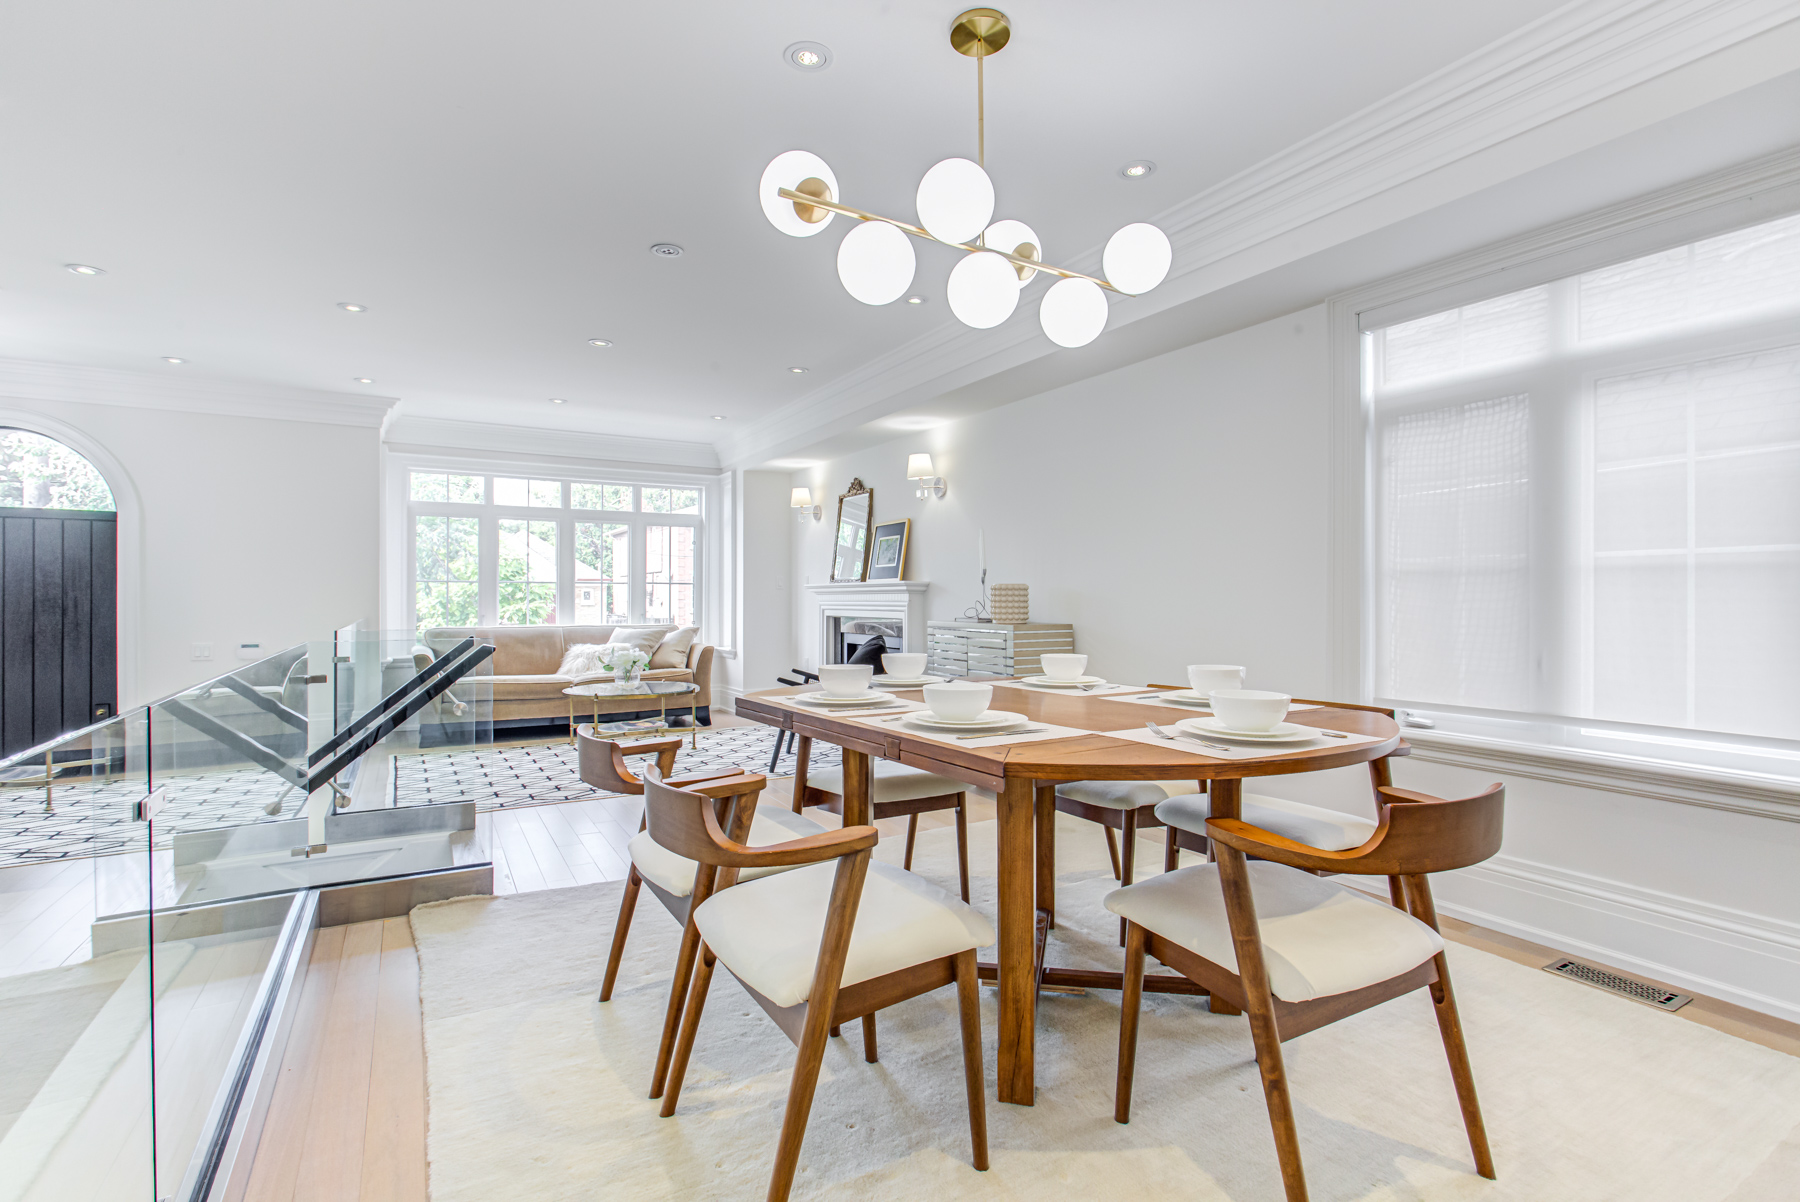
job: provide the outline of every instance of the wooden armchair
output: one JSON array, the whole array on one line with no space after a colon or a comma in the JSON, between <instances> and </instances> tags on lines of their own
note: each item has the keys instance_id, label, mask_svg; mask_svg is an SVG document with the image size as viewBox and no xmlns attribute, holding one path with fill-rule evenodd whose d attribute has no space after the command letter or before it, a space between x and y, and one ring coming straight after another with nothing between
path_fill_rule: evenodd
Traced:
<instances>
[{"instance_id":1,"label":"wooden armchair","mask_svg":"<svg viewBox=\"0 0 1800 1202\"><path fill-rule=\"evenodd\" d=\"M673 1116L716 962L723 963L799 1048L767 1198L778 1202L789 1196L831 1027L861 1017L868 1060L875 1060L874 1013L952 982L957 985L974 1168L988 1168L975 949L994 941L994 929L984 917L943 890L900 868L870 859L879 834L873 826L850 827L761 848L745 846L723 827L703 794L650 781L646 796L649 835L671 852L700 864L688 926L700 934L700 953L661 1112ZM755 870L768 875L735 883Z\"/></svg>"},{"instance_id":2,"label":"wooden armchair","mask_svg":"<svg viewBox=\"0 0 1800 1202\"><path fill-rule=\"evenodd\" d=\"M1205 825L1217 862L1183 869L1111 893L1104 903L1128 922L1115 1121L1128 1122L1146 953L1235 1006L1247 1009L1288 1201L1304 1202L1307 1194L1280 1045L1284 1041L1419 988L1429 988L1478 1173L1490 1179L1495 1176L1427 877L1431 873L1469 866L1493 856L1502 843L1504 788L1497 783L1480 795L1452 802L1387 786L1379 787L1380 826L1360 847L1334 851L1308 846L1239 820L1210 820ZM1387 875L1393 882L1403 910L1315 874ZM1281 921L1265 930L1258 912Z\"/></svg>"},{"instance_id":3,"label":"wooden armchair","mask_svg":"<svg viewBox=\"0 0 1800 1202\"><path fill-rule=\"evenodd\" d=\"M610 1001L641 888L646 885L684 929L664 1021L664 1028L649 1097L661 1096L699 941L688 920L696 884L698 864L667 851L649 836L641 822L640 831L627 845L631 863L598 1000ZM719 819L740 840L752 845L775 844L824 830L809 819L773 807L763 812L756 804L767 779L761 775L735 770L683 778L678 784L714 800ZM626 767L626 757L656 754L661 775L670 770L682 740L678 738L624 745L594 736L586 726L577 729L578 765L583 781L616 793L643 795L646 785Z\"/></svg>"}]
</instances>

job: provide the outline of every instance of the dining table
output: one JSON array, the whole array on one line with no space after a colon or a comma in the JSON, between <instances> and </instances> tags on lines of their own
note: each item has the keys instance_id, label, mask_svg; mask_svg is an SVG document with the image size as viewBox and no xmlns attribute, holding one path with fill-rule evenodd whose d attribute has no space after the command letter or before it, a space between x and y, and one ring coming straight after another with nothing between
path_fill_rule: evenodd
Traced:
<instances>
[{"instance_id":1,"label":"dining table","mask_svg":"<svg viewBox=\"0 0 1800 1202\"><path fill-rule=\"evenodd\" d=\"M1021 714L1042 731L1019 741L969 740L907 728L903 716L821 709L793 698L818 691L815 685L743 694L735 705L737 715L797 735L802 756L816 739L842 749L843 824L869 824L871 760L880 757L992 791L997 801L997 961L979 969L998 990L997 1095L1001 1102L1034 1105L1036 1009L1041 988L1122 989L1123 974L1048 966L1044 959L1055 920L1055 825L1057 784L1081 780L1194 781L1210 795L1210 816L1219 819L1240 818L1243 780L1367 764L1376 785L1392 784L1389 760L1408 751L1392 712L1364 705L1296 700L1288 722L1351 735L1356 741L1321 738L1318 745L1232 746L1228 753L1185 739L1143 738L1147 720L1171 732L1183 714L1157 703L1154 694L1172 686L1143 686L1128 692L1096 693L1028 685L1013 678L968 678L995 686L990 708ZM1205 989L1182 977L1152 971L1144 982L1146 991L1205 995ZM886 689L903 704L923 701L921 690Z\"/></svg>"}]
</instances>

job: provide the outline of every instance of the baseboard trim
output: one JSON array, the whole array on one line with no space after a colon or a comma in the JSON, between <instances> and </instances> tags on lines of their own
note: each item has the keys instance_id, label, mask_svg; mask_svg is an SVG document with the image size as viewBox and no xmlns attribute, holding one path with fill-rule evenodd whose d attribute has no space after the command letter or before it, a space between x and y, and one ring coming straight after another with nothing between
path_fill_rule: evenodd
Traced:
<instances>
[{"instance_id":1,"label":"baseboard trim","mask_svg":"<svg viewBox=\"0 0 1800 1202\"><path fill-rule=\"evenodd\" d=\"M1800 1019L1800 925L1508 856L1498 856L1483 864L1434 879L1439 909L1453 917L1792 1022Z\"/></svg>"}]
</instances>

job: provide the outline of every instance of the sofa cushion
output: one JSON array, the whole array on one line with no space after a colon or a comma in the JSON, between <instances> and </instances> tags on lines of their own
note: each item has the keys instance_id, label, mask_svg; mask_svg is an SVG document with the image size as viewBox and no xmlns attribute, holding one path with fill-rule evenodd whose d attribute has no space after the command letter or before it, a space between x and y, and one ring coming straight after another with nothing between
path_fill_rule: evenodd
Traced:
<instances>
[{"instance_id":1,"label":"sofa cushion","mask_svg":"<svg viewBox=\"0 0 1800 1202\"><path fill-rule=\"evenodd\" d=\"M427 631L425 641L439 657L465 638L472 636L479 641L491 641L496 652L477 672L482 675L546 675L555 673L561 662L564 646L562 628L551 626L497 626L491 627L435 628Z\"/></svg>"},{"instance_id":2,"label":"sofa cushion","mask_svg":"<svg viewBox=\"0 0 1800 1202\"><path fill-rule=\"evenodd\" d=\"M661 640L652 655L650 666L654 668L682 668L687 666L688 652L698 632L698 626L685 626L668 633Z\"/></svg>"},{"instance_id":3,"label":"sofa cushion","mask_svg":"<svg viewBox=\"0 0 1800 1202\"><path fill-rule=\"evenodd\" d=\"M616 645L627 645L635 647L648 655L654 652L664 637L674 629L668 626L642 627L620 627L614 628L609 641Z\"/></svg>"},{"instance_id":4,"label":"sofa cushion","mask_svg":"<svg viewBox=\"0 0 1800 1202\"><path fill-rule=\"evenodd\" d=\"M566 701L561 691L574 683L570 678L551 674L529 674L525 675L494 675L483 682L491 686L491 698L495 701L517 701L554 700L560 703Z\"/></svg>"}]
</instances>

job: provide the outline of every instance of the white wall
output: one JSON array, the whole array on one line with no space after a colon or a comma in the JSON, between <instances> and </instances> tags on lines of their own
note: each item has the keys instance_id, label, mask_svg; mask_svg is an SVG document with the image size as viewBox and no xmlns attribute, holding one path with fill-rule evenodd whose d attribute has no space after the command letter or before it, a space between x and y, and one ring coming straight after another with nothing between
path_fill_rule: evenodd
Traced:
<instances>
[{"instance_id":1,"label":"white wall","mask_svg":"<svg viewBox=\"0 0 1800 1202\"><path fill-rule=\"evenodd\" d=\"M827 580L834 500L854 476L875 490L876 520L914 519L907 578L931 581L930 616L953 618L976 599L976 530L985 531L990 581L1029 583L1033 619L1073 623L1092 670L1115 680L1177 682L1188 662L1246 663L1251 684L1308 696L1330 695L1327 556L1330 382L1325 310L1315 307L797 473L791 481L828 497L824 522L795 529L790 640L808 653L816 646L805 582ZM1758 816L1702 789L1573 783L1553 773L1475 767L1419 737L1421 754L1396 766L1397 783L1444 795L1466 795L1499 778L1508 784L1507 838L1500 856L1439 885L1446 912L1791 1019L1800 1020L1800 894L1792 871L1800 853L1799 809L1771 804ZM1258 780L1255 789L1374 816L1365 769ZM929 450L950 488L944 500L916 500L903 477L908 452Z\"/></svg>"},{"instance_id":2,"label":"white wall","mask_svg":"<svg viewBox=\"0 0 1800 1202\"><path fill-rule=\"evenodd\" d=\"M726 710L741 692L776 687L776 676L795 666L789 619L793 606L790 571L793 512L788 506L791 486L786 473L763 471L735 472L734 488L738 562L735 578L738 623L732 639L736 657L720 661L715 670L715 704Z\"/></svg>"},{"instance_id":3,"label":"white wall","mask_svg":"<svg viewBox=\"0 0 1800 1202\"><path fill-rule=\"evenodd\" d=\"M379 429L374 427L0 396L0 424L32 428L65 441L94 460L114 488L120 514L121 555L121 706L140 704L236 667L235 648L240 642L260 642L267 653L298 642L327 638L335 627L376 618ZM213 659L199 663L190 657L195 642L211 642Z\"/></svg>"}]
</instances>

